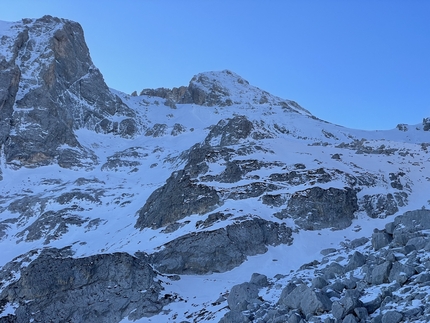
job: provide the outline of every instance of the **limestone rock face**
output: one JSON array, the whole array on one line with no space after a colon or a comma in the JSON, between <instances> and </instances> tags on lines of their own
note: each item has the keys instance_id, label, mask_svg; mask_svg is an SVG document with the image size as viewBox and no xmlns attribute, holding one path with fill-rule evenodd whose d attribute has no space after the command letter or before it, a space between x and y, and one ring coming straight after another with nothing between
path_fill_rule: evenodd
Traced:
<instances>
[{"instance_id":1,"label":"limestone rock face","mask_svg":"<svg viewBox=\"0 0 430 323\"><path fill-rule=\"evenodd\" d=\"M19 306L15 313L17 322L28 322L32 321L41 322L100 322L101 315L104 322L118 322L127 315L132 319L136 319L157 314L167 302L159 297L161 286L155 279L156 275L150 266L142 260L136 258L124 253L104 254L83 258L74 259L61 255L61 251L54 249L47 249L26 267L21 270L21 278L6 288L0 295L1 300L12 303L20 299Z\"/></svg>"},{"instance_id":2,"label":"limestone rock face","mask_svg":"<svg viewBox=\"0 0 430 323\"><path fill-rule=\"evenodd\" d=\"M348 227L351 223L354 216L354 212L358 210L356 193L351 188L339 189L335 188L323 189L319 187L314 187L303 191L295 193L288 202L286 211L280 214L288 214L292 216L297 224L303 228L309 230L316 230L324 228L329 228L342 229Z\"/></svg>"},{"instance_id":3,"label":"limestone rock face","mask_svg":"<svg viewBox=\"0 0 430 323\"><path fill-rule=\"evenodd\" d=\"M164 273L175 274L205 274L215 272L224 272L233 269L245 261L247 257L265 253L268 245L290 244L292 241L292 230L285 225L257 218L232 224L220 229L212 231L205 231L186 235L176 239L164 245L164 249L159 252L153 254L150 258L156 269Z\"/></svg>"},{"instance_id":4,"label":"limestone rock face","mask_svg":"<svg viewBox=\"0 0 430 323\"><path fill-rule=\"evenodd\" d=\"M203 214L212 210L220 201L217 191L210 187L202 184L198 184L187 175L183 169L172 174L164 186L154 191L148 199L143 207L138 211L139 217L135 227L140 228L149 227L156 228L160 228L183 218L194 213Z\"/></svg>"},{"instance_id":5,"label":"limestone rock face","mask_svg":"<svg viewBox=\"0 0 430 323\"><path fill-rule=\"evenodd\" d=\"M17 166L35 166L56 163L63 167L90 165L96 162L96 158L91 151L81 145L74 134L74 129L85 128L104 133L113 133L129 138L138 132L138 126L135 120L135 113L130 109L116 96L112 94L106 85L100 72L92 62L81 26L77 23L49 16L34 20L26 19L19 23L9 24L10 33L3 36L2 41L6 55L0 55L0 145L7 163Z\"/></svg>"}]
</instances>

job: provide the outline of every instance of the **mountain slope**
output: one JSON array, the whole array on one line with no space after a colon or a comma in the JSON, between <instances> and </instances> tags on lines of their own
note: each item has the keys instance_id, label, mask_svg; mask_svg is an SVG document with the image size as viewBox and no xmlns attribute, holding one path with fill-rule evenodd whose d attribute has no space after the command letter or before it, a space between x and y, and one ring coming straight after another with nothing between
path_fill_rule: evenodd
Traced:
<instances>
[{"instance_id":1,"label":"mountain slope","mask_svg":"<svg viewBox=\"0 0 430 323\"><path fill-rule=\"evenodd\" d=\"M363 237L371 237L374 227L382 228L404 212L428 207L430 179L428 174L430 133L426 119L419 125L400 125L391 131L365 131L349 129L320 120L294 102L281 99L250 85L247 81L231 71L208 72L195 75L188 86L171 89L146 89L137 97L107 88L100 73L93 65L79 24L47 16L40 19L0 24L3 48L1 54L1 123L0 240L2 251L0 258L0 316L5 321L70 321L100 322L100 315L108 322L135 320L146 322L220 320L225 314L224 322L269 321L269 309L284 320L300 319L307 321L336 317L334 303L346 295L329 295L321 287L314 296L306 287L313 283L302 271L289 273L315 260L323 264L329 261L343 265L353 251L378 255L375 246L365 242L343 249L342 245ZM293 295L307 294L326 301L323 307L314 312L296 300L286 307L276 305L289 281L300 287ZM358 269L365 271L363 262L352 274L369 285L359 293L374 287L375 282ZM326 283L335 283L339 277L353 270L324 275ZM256 271L250 286L251 296L235 285L248 281ZM319 251L328 248L343 261L325 257ZM383 312L375 310L365 320L375 319ZM348 310L338 316L344 321L349 314L362 319ZM376 263L366 259L368 267L374 269ZM417 269L407 280L416 281ZM387 239L393 239L394 231L389 231ZM302 286L296 279L304 276ZM314 271L322 270L315 262ZM418 231L425 236L426 227Z\"/></svg>"}]
</instances>

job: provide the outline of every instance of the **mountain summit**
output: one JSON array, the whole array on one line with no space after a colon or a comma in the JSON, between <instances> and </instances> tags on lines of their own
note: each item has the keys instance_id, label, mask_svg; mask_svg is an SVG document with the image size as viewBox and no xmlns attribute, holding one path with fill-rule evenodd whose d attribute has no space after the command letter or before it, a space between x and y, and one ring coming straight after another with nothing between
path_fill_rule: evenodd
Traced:
<instances>
[{"instance_id":1,"label":"mountain summit","mask_svg":"<svg viewBox=\"0 0 430 323\"><path fill-rule=\"evenodd\" d=\"M175 88L146 89L130 95L108 88L100 72L92 63L80 25L67 20L46 16L14 23L0 22L0 249L0 322L291 322L426 322L430 316L428 289L430 278L429 254L430 250L429 172L430 118L417 125L402 124L390 131L362 131L331 124L319 119L293 101L282 99L251 85L240 76L228 70L201 73L193 77L188 85Z\"/></svg>"}]
</instances>

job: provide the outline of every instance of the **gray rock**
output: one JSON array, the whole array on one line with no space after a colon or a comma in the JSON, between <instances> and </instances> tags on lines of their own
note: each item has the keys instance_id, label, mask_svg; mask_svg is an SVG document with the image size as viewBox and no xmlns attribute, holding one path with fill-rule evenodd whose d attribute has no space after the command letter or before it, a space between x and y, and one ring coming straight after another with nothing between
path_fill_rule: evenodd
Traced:
<instances>
[{"instance_id":1,"label":"gray rock","mask_svg":"<svg viewBox=\"0 0 430 323\"><path fill-rule=\"evenodd\" d=\"M323 189L319 187L313 187L303 191L297 192L293 194L288 202L287 213L295 220L296 224L307 230L316 230L326 228L342 229L347 227L351 224L354 217L354 212L358 210L356 193L351 188L339 189L335 188Z\"/></svg>"},{"instance_id":2,"label":"gray rock","mask_svg":"<svg viewBox=\"0 0 430 323\"><path fill-rule=\"evenodd\" d=\"M289 317L287 322L290 323L298 323L303 322L303 320L301 316L297 313L292 313Z\"/></svg>"},{"instance_id":3,"label":"gray rock","mask_svg":"<svg viewBox=\"0 0 430 323\"><path fill-rule=\"evenodd\" d=\"M341 265L336 262L333 262L331 263L321 270L324 275L325 278L327 279L331 279L336 277L345 273L345 268Z\"/></svg>"},{"instance_id":4,"label":"gray rock","mask_svg":"<svg viewBox=\"0 0 430 323\"><path fill-rule=\"evenodd\" d=\"M366 195L360 200L360 204L369 217L374 218L384 218L390 215L392 215L399 211L398 206L393 194L390 193L386 195L384 194Z\"/></svg>"},{"instance_id":5,"label":"gray rock","mask_svg":"<svg viewBox=\"0 0 430 323\"><path fill-rule=\"evenodd\" d=\"M49 211L45 212L32 223L16 234L16 237L27 242L38 240L44 238L44 245L49 244L52 240L56 240L69 231L70 226L80 226L89 221L89 218L83 218L79 215L74 213L76 211L70 208L65 208L58 211Z\"/></svg>"},{"instance_id":6,"label":"gray rock","mask_svg":"<svg viewBox=\"0 0 430 323\"><path fill-rule=\"evenodd\" d=\"M17 322L17 317L15 315L9 314L8 315L0 317L0 323L17 323L18 321Z\"/></svg>"},{"instance_id":7,"label":"gray rock","mask_svg":"<svg viewBox=\"0 0 430 323\"><path fill-rule=\"evenodd\" d=\"M177 136L186 131L186 127L185 126L181 124L175 123L171 132L172 137L173 136Z\"/></svg>"},{"instance_id":8,"label":"gray rock","mask_svg":"<svg viewBox=\"0 0 430 323\"><path fill-rule=\"evenodd\" d=\"M205 220L200 220L196 222L196 228L207 228L211 226L215 223L221 221L223 221L233 216L233 214L231 213L216 212L214 213L209 214Z\"/></svg>"},{"instance_id":9,"label":"gray rock","mask_svg":"<svg viewBox=\"0 0 430 323\"><path fill-rule=\"evenodd\" d=\"M336 301L332 303L332 314L337 321L341 321L345 316L346 315L344 309L344 307L340 302Z\"/></svg>"},{"instance_id":10,"label":"gray rock","mask_svg":"<svg viewBox=\"0 0 430 323\"><path fill-rule=\"evenodd\" d=\"M55 249L45 249L39 256L26 267L22 268L19 280L9 285L2 291L0 298L19 305L15 312L18 322L38 321L43 322L64 322L69 321L84 322L99 322L102 314L105 322L118 322L127 316L131 319L138 319L144 316L151 316L160 312L168 300L160 297L161 286L159 282L155 280L156 274L147 263L125 253L118 253L79 258L63 258L60 251Z\"/></svg>"},{"instance_id":11,"label":"gray rock","mask_svg":"<svg viewBox=\"0 0 430 323\"><path fill-rule=\"evenodd\" d=\"M345 286L346 289L355 289L357 287L357 283L361 281L360 279L356 278L351 275L350 278L349 278L342 280L342 282Z\"/></svg>"},{"instance_id":12,"label":"gray rock","mask_svg":"<svg viewBox=\"0 0 430 323\"><path fill-rule=\"evenodd\" d=\"M423 123L422 121L423 126L423 130L426 131L430 131L430 117L426 117L428 118L423 118Z\"/></svg>"},{"instance_id":13,"label":"gray rock","mask_svg":"<svg viewBox=\"0 0 430 323\"><path fill-rule=\"evenodd\" d=\"M327 183L331 181L335 177L338 175L339 170L334 171L332 170L327 170L323 168L314 169L306 170L302 170L300 167L299 169L284 173L274 173L269 176L269 180L276 182L283 182L281 183L294 186L301 185L308 182Z\"/></svg>"},{"instance_id":14,"label":"gray rock","mask_svg":"<svg viewBox=\"0 0 430 323\"><path fill-rule=\"evenodd\" d=\"M345 270L346 272L351 271L365 264L366 260L366 256L365 256L361 253L357 251L356 250L350 258L347 265L345 266Z\"/></svg>"},{"instance_id":15,"label":"gray rock","mask_svg":"<svg viewBox=\"0 0 430 323\"><path fill-rule=\"evenodd\" d=\"M329 288L334 290L335 291L339 292L343 292L343 291L346 287L345 283L339 280L336 280L336 281L329 285Z\"/></svg>"},{"instance_id":16,"label":"gray rock","mask_svg":"<svg viewBox=\"0 0 430 323\"><path fill-rule=\"evenodd\" d=\"M279 304L284 304L284 299L298 286L290 281L283 289L281 293L280 297L278 301Z\"/></svg>"},{"instance_id":17,"label":"gray rock","mask_svg":"<svg viewBox=\"0 0 430 323\"><path fill-rule=\"evenodd\" d=\"M337 249L333 248L326 248L328 249L324 249L320 251L320 254L324 256L331 254L337 251Z\"/></svg>"},{"instance_id":18,"label":"gray rock","mask_svg":"<svg viewBox=\"0 0 430 323\"><path fill-rule=\"evenodd\" d=\"M418 283L423 283L430 282L430 273L426 272L425 272L418 274L414 281Z\"/></svg>"},{"instance_id":19,"label":"gray rock","mask_svg":"<svg viewBox=\"0 0 430 323\"><path fill-rule=\"evenodd\" d=\"M185 235L170 242L164 245L163 250L155 253L150 256L151 261L158 270L164 273L177 274L203 274L215 272L223 272L230 270L239 265L246 260L248 256L265 253L268 245L290 244L292 241L292 230L284 225L264 220L257 218L235 223L226 227L212 231L204 231Z\"/></svg>"},{"instance_id":20,"label":"gray rock","mask_svg":"<svg viewBox=\"0 0 430 323\"><path fill-rule=\"evenodd\" d=\"M262 182L256 181L245 185L232 188L227 196L227 199L239 200L251 198L260 196L267 192L278 190L280 187L273 184Z\"/></svg>"},{"instance_id":21,"label":"gray rock","mask_svg":"<svg viewBox=\"0 0 430 323\"><path fill-rule=\"evenodd\" d=\"M112 133L131 138L139 131L135 112L130 109L116 96L111 93L98 69L92 63L81 26L74 22L49 16L45 16L39 19L27 20L15 25L19 32L14 46L5 49L10 51L12 60L3 64L0 75L1 94L0 99L5 100L0 117L1 123L0 144L4 149L4 156L7 163L16 167L27 166L31 167L57 163L62 167L92 167L97 161L92 152L81 145L73 131L83 127L97 132ZM5 43L9 42L7 34L2 38ZM121 122L113 121L119 117L123 118Z\"/></svg>"},{"instance_id":22,"label":"gray rock","mask_svg":"<svg viewBox=\"0 0 430 323\"><path fill-rule=\"evenodd\" d=\"M342 323L356 323L357 321L356 317L352 314L347 314L349 315L346 315L344 319L343 318Z\"/></svg>"},{"instance_id":23,"label":"gray rock","mask_svg":"<svg viewBox=\"0 0 430 323\"><path fill-rule=\"evenodd\" d=\"M362 321L364 321L369 318L368 317L369 315L367 310L366 307L357 307L354 309L354 313L359 320Z\"/></svg>"},{"instance_id":24,"label":"gray rock","mask_svg":"<svg viewBox=\"0 0 430 323\"><path fill-rule=\"evenodd\" d=\"M329 284L328 283L324 278L323 278L319 276L317 277L315 277L312 281L312 287L314 288L321 289Z\"/></svg>"},{"instance_id":25,"label":"gray rock","mask_svg":"<svg viewBox=\"0 0 430 323\"><path fill-rule=\"evenodd\" d=\"M257 285L250 283L244 283L237 285L233 286L227 298L228 305L231 311L243 311L247 309L248 304L257 303L261 303L261 300L258 299L258 289Z\"/></svg>"},{"instance_id":26,"label":"gray rock","mask_svg":"<svg viewBox=\"0 0 430 323\"><path fill-rule=\"evenodd\" d=\"M247 119L246 116L235 116L234 118L220 121L213 127L208 135L205 140L205 143L214 146L227 146L234 145L247 138L251 135L251 133L254 128L252 122Z\"/></svg>"},{"instance_id":27,"label":"gray rock","mask_svg":"<svg viewBox=\"0 0 430 323\"><path fill-rule=\"evenodd\" d=\"M367 310L369 314L371 314L375 312L380 306L383 300L381 295L378 295L373 298L374 299L369 300L363 304L363 308L364 306Z\"/></svg>"},{"instance_id":28,"label":"gray rock","mask_svg":"<svg viewBox=\"0 0 430 323\"><path fill-rule=\"evenodd\" d=\"M409 239L405 246L414 246L416 250L424 249L427 244L428 244L430 240L429 241L428 237L422 236Z\"/></svg>"},{"instance_id":29,"label":"gray rock","mask_svg":"<svg viewBox=\"0 0 430 323\"><path fill-rule=\"evenodd\" d=\"M281 194L264 194L261 199L263 204L275 207L279 207L285 204L286 200L286 198Z\"/></svg>"},{"instance_id":30,"label":"gray rock","mask_svg":"<svg viewBox=\"0 0 430 323\"><path fill-rule=\"evenodd\" d=\"M268 279L267 281L267 276L262 274L257 273L253 273L251 277L250 283L255 285L261 288L263 287L267 287L269 284Z\"/></svg>"},{"instance_id":31,"label":"gray rock","mask_svg":"<svg viewBox=\"0 0 430 323\"><path fill-rule=\"evenodd\" d=\"M187 91L187 87L183 86L177 88L170 89L166 88L148 89L143 89L140 93L139 95L142 96L142 95L160 97L160 98L169 99L175 102L179 103L180 99L184 97L185 96ZM184 101L180 103L192 103L191 101L187 100Z\"/></svg>"},{"instance_id":32,"label":"gray rock","mask_svg":"<svg viewBox=\"0 0 430 323\"><path fill-rule=\"evenodd\" d=\"M336 320L335 319L330 317L326 317L324 320L324 323L336 323Z\"/></svg>"},{"instance_id":33,"label":"gray rock","mask_svg":"<svg viewBox=\"0 0 430 323\"><path fill-rule=\"evenodd\" d=\"M147 129L146 133L145 131L145 136L160 137L166 135L168 126L165 124L163 124L155 123L152 128Z\"/></svg>"},{"instance_id":34,"label":"gray rock","mask_svg":"<svg viewBox=\"0 0 430 323\"><path fill-rule=\"evenodd\" d=\"M229 311L223 316L219 322L220 323L247 323L251 322L248 318L247 316L243 315L241 311Z\"/></svg>"},{"instance_id":35,"label":"gray rock","mask_svg":"<svg viewBox=\"0 0 430 323\"><path fill-rule=\"evenodd\" d=\"M357 290L346 290L344 295L339 301L333 302L332 307L332 312L334 317L338 320L343 319L352 314L356 308L362 307L363 305L359 298L361 293Z\"/></svg>"},{"instance_id":36,"label":"gray rock","mask_svg":"<svg viewBox=\"0 0 430 323\"><path fill-rule=\"evenodd\" d=\"M389 282L388 279L392 264L390 264L392 263L387 261L383 263L374 267L371 273L370 282L374 285L378 285Z\"/></svg>"},{"instance_id":37,"label":"gray rock","mask_svg":"<svg viewBox=\"0 0 430 323\"><path fill-rule=\"evenodd\" d=\"M382 323L398 323L402 320L403 316L402 314L396 311L387 311L382 317Z\"/></svg>"},{"instance_id":38,"label":"gray rock","mask_svg":"<svg viewBox=\"0 0 430 323\"><path fill-rule=\"evenodd\" d=\"M401 263L396 261L397 262L394 262L391 268L388 278L390 282L392 282L396 281L401 285L402 285L412 276L416 273L414 267L407 265Z\"/></svg>"},{"instance_id":39,"label":"gray rock","mask_svg":"<svg viewBox=\"0 0 430 323\"><path fill-rule=\"evenodd\" d=\"M382 323L382 315L376 315L376 316L372 318L371 323Z\"/></svg>"},{"instance_id":40,"label":"gray rock","mask_svg":"<svg viewBox=\"0 0 430 323\"><path fill-rule=\"evenodd\" d=\"M372 240L371 238L372 246L376 252L377 251L382 248L386 247L392 240L393 239L392 236L383 231L377 231L372 234Z\"/></svg>"},{"instance_id":41,"label":"gray rock","mask_svg":"<svg viewBox=\"0 0 430 323\"><path fill-rule=\"evenodd\" d=\"M332 303L328 297L324 294L313 291L307 286L304 284L299 285L285 297L282 301L282 303L292 309L298 309L302 312L304 316L317 314L322 313L331 309Z\"/></svg>"},{"instance_id":42,"label":"gray rock","mask_svg":"<svg viewBox=\"0 0 430 323\"><path fill-rule=\"evenodd\" d=\"M107 158L107 162L103 164L101 169L105 171L109 171L111 170L118 171L126 169L128 171L141 165L141 161L150 155L144 148L140 147L132 147L115 153Z\"/></svg>"},{"instance_id":43,"label":"gray rock","mask_svg":"<svg viewBox=\"0 0 430 323\"><path fill-rule=\"evenodd\" d=\"M350 248L355 249L360 246L364 245L365 244L369 241L369 238L365 237L361 237L353 240L349 243Z\"/></svg>"},{"instance_id":44,"label":"gray rock","mask_svg":"<svg viewBox=\"0 0 430 323\"><path fill-rule=\"evenodd\" d=\"M402 229L409 230L413 230L413 231L430 229L430 210L424 209L406 212L402 215L398 216L394 219L394 224L395 228L394 232L404 230Z\"/></svg>"},{"instance_id":45,"label":"gray rock","mask_svg":"<svg viewBox=\"0 0 430 323\"><path fill-rule=\"evenodd\" d=\"M135 227L141 229L147 227L155 229L168 225L186 217L192 214L203 214L212 210L221 202L217 192L214 188L198 183L186 174L184 169L173 173L162 187L156 190L150 195L145 204L138 212L138 218Z\"/></svg>"},{"instance_id":46,"label":"gray rock","mask_svg":"<svg viewBox=\"0 0 430 323\"><path fill-rule=\"evenodd\" d=\"M395 225L394 222L390 222L385 225L385 232L391 235L393 235L395 229Z\"/></svg>"}]
</instances>

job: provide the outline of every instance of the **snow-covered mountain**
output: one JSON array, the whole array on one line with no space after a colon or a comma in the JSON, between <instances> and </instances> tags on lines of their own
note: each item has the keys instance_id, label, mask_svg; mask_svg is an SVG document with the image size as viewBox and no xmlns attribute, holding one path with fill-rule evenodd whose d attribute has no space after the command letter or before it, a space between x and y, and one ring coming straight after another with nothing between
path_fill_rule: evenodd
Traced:
<instances>
[{"instance_id":1,"label":"snow-covered mountain","mask_svg":"<svg viewBox=\"0 0 430 323\"><path fill-rule=\"evenodd\" d=\"M399 125L390 131L365 131L345 128L319 119L293 101L282 99L251 85L240 76L228 70L202 73L193 77L188 86L170 89L144 89L140 94L128 95L107 87L101 74L92 62L79 24L67 20L46 16L14 23L0 22L0 171L0 322L401 322L427 322L430 318L429 298L430 272L429 251L430 205L430 117L417 125Z\"/></svg>"}]
</instances>

